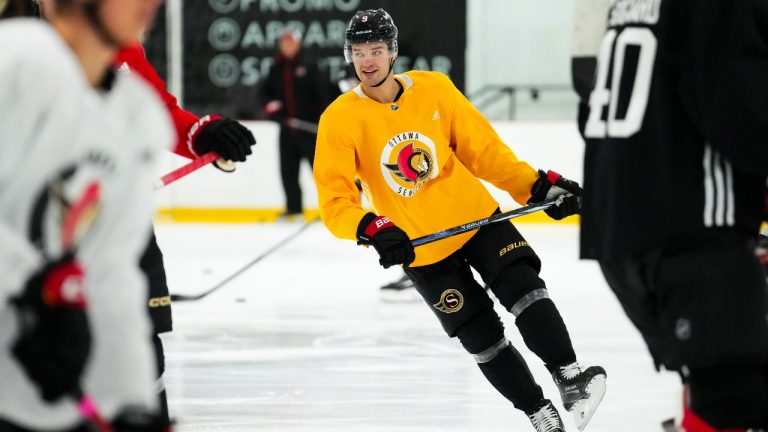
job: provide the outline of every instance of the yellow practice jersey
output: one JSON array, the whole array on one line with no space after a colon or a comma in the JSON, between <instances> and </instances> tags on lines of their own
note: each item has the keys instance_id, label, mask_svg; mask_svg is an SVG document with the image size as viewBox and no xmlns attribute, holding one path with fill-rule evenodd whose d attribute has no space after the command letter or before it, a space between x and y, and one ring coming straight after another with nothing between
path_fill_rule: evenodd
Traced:
<instances>
[{"instance_id":1,"label":"yellow practice jersey","mask_svg":"<svg viewBox=\"0 0 768 432\"><path fill-rule=\"evenodd\" d=\"M361 205L359 192L354 182L356 177L360 179L376 214L386 216L413 238L422 236L489 216L499 205L477 178L483 179L510 193L517 202L523 204L530 198L530 189L539 175L530 165L521 160L505 145L489 123L462 94L444 74L437 72L412 71L395 76L405 90L396 103L380 103L366 96L360 86L338 97L326 110L320 119L314 167L314 172L323 222L336 237L355 240L358 225L366 212ZM445 258L457 250L471 238L474 232L469 232L416 248L416 258L412 266L432 264Z\"/></svg>"}]
</instances>

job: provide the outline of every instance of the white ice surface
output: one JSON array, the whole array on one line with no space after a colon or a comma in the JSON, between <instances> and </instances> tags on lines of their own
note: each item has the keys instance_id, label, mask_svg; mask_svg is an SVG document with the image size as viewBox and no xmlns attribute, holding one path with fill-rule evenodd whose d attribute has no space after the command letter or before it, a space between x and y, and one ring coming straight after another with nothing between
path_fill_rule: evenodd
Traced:
<instances>
[{"instance_id":1,"label":"white ice surface","mask_svg":"<svg viewBox=\"0 0 768 432\"><path fill-rule=\"evenodd\" d=\"M333 237L318 223L211 295L199 301L174 304L174 332L165 336L167 367L165 378L172 413L179 421L179 432L204 431L420 431L532 431L527 418L494 390L456 340L447 338L426 303L394 304L379 300L379 286L401 276L398 269L383 270L377 263L375 252ZM522 225L518 227L543 260L542 276L567 325L581 363L603 365L608 373L606 396L586 430L592 432L636 432L660 431L660 422L679 413L681 389L675 374L656 374L639 334L630 324L594 263L577 260L578 231L576 226ZM160 225L155 228L164 254L172 293L195 294L208 289L299 229L296 224L266 224L262 225ZM525 347L511 315L496 303L505 324L507 337L523 355L546 396L556 402L569 432L577 429L560 403L558 393L542 362Z\"/></svg>"}]
</instances>

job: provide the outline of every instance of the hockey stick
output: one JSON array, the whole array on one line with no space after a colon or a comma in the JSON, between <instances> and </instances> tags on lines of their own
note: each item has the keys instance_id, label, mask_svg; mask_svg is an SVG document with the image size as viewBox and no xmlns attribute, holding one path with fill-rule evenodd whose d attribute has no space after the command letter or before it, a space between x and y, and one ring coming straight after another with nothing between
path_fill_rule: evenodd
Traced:
<instances>
[{"instance_id":1,"label":"hockey stick","mask_svg":"<svg viewBox=\"0 0 768 432\"><path fill-rule=\"evenodd\" d=\"M89 430L96 432L113 432L113 428L111 426L100 414L93 400L87 395L83 393L81 389L77 388L72 394L73 399L76 401L78 411L84 420L88 421Z\"/></svg>"},{"instance_id":2,"label":"hockey stick","mask_svg":"<svg viewBox=\"0 0 768 432\"><path fill-rule=\"evenodd\" d=\"M487 225L515 218L532 213L547 209L556 203L558 199L557 197L537 203L528 205L514 210L494 215L489 217L451 228L431 234L413 239L411 244L416 247L480 228Z\"/></svg>"},{"instance_id":3,"label":"hockey stick","mask_svg":"<svg viewBox=\"0 0 768 432\"><path fill-rule=\"evenodd\" d=\"M209 289L199 294L195 295L171 294L171 301L192 301L199 300L209 295L224 286L250 268L254 265L268 256L289 242L297 237L311 225L318 221L320 217L317 217L303 224L300 229L299 229L270 248L255 258L238 270Z\"/></svg>"},{"instance_id":4,"label":"hockey stick","mask_svg":"<svg viewBox=\"0 0 768 432\"><path fill-rule=\"evenodd\" d=\"M154 189L156 190L166 186L207 165L222 158L216 151L211 151L198 158L163 176L154 182ZM221 165L223 169L227 171L234 170L234 162L222 159Z\"/></svg>"},{"instance_id":5,"label":"hockey stick","mask_svg":"<svg viewBox=\"0 0 768 432\"><path fill-rule=\"evenodd\" d=\"M296 118L290 118L286 120L286 124L290 127L310 133L317 134L318 132L318 124L308 121L303 120Z\"/></svg>"}]
</instances>

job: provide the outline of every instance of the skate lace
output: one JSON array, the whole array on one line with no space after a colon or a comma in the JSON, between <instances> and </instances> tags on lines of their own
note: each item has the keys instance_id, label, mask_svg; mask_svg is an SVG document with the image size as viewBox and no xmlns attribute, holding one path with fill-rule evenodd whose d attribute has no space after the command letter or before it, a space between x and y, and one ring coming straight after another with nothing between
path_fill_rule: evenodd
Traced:
<instances>
[{"instance_id":1,"label":"skate lace","mask_svg":"<svg viewBox=\"0 0 768 432\"><path fill-rule=\"evenodd\" d=\"M575 362L569 365L564 366L559 369L559 373L560 377L564 379L569 380L577 376L582 373L582 369L578 362Z\"/></svg>"},{"instance_id":2,"label":"skate lace","mask_svg":"<svg viewBox=\"0 0 768 432\"><path fill-rule=\"evenodd\" d=\"M535 413L530 415L529 417L537 432L553 432L562 431L559 424L558 417L551 404L548 404Z\"/></svg>"}]
</instances>

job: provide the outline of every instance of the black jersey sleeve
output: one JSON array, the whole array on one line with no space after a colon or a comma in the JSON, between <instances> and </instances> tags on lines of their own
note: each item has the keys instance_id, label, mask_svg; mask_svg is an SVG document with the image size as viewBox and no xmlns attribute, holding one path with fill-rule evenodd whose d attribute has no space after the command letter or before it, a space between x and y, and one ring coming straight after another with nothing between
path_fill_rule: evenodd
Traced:
<instances>
[{"instance_id":1,"label":"black jersey sleeve","mask_svg":"<svg viewBox=\"0 0 768 432\"><path fill-rule=\"evenodd\" d=\"M690 26L679 33L684 39L681 52L680 91L684 105L692 120L710 143L737 167L747 172L763 176L768 174L768 3L764 0L690 0L680 3L681 7L677 12L688 15L688 19L678 20Z\"/></svg>"}]
</instances>

